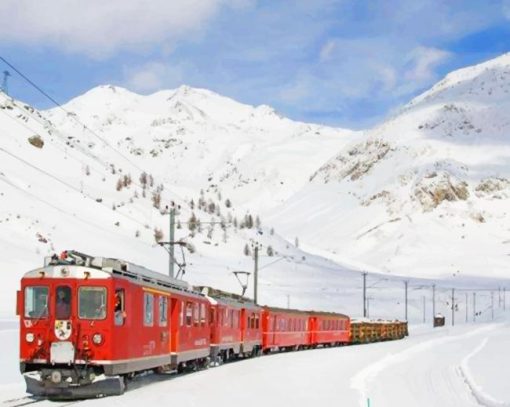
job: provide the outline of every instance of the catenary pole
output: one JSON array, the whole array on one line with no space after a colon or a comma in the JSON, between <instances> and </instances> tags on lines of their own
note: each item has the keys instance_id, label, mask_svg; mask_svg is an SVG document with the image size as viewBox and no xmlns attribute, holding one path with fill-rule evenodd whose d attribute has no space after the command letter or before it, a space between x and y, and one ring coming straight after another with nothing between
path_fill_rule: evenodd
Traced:
<instances>
[{"instance_id":1,"label":"catenary pole","mask_svg":"<svg viewBox=\"0 0 510 407\"><path fill-rule=\"evenodd\" d=\"M436 306L435 289L436 287L434 283L432 286L432 321L434 324L434 320L436 313Z\"/></svg>"},{"instance_id":2,"label":"catenary pole","mask_svg":"<svg viewBox=\"0 0 510 407\"><path fill-rule=\"evenodd\" d=\"M408 280L404 281L405 289L405 321L409 320L408 319Z\"/></svg>"},{"instance_id":3,"label":"catenary pole","mask_svg":"<svg viewBox=\"0 0 510 407\"><path fill-rule=\"evenodd\" d=\"M476 322L476 292L473 292L473 322Z\"/></svg>"},{"instance_id":4,"label":"catenary pole","mask_svg":"<svg viewBox=\"0 0 510 407\"><path fill-rule=\"evenodd\" d=\"M258 302L258 252L259 248L257 243L254 248L254 302L257 306Z\"/></svg>"},{"instance_id":5,"label":"catenary pole","mask_svg":"<svg viewBox=\"0 0 510 407\"><path fill-rule=\"evenodd\" d=\"M362 273L363 277L363 317L366 318L367 318L367 305L366 288L366 284L367 272L364 272Z\"/></svg>"},{"instance_id":6,"label":"catenary pole","mask_svg":"<svg viewBox=\"0 0 510 407\"><path fill-rule=\"evenodd\" d=\"M176 208L172 207L169 212L169 276L174 279L174 257L175 251L174 252L175 229L175 209Z\"/></svg>"},{"instance_id":7,"label":"catenary pole","mask_svg":"<svg viewBox=\"0 0 510 407\"><path fill-rule=\"evenodd\" d=\"M455 290L456 289L452 288L452 299L451 297L452 303L452 326L454 326L455 321L454 316L455 318Z\"/></svg>"}]
</instances>

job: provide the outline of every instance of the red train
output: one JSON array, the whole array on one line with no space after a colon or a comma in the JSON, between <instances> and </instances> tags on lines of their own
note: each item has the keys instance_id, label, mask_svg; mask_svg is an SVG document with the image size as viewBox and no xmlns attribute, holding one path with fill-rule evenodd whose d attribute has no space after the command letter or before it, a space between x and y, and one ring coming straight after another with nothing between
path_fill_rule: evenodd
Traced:
<instances>
[{"instance_id":1,"label":"red train","mask_svg":"<svg viewBox=\"0 0 510 407\"><path fill-rule=\"evenodd\" d=\"M127 380L138 372L149 370L163 371L205 368L210 365L216 365L233 358L255 356L277 350L290 350L347 344L356 339L352 337L350 317L341 314L260 307L242 297L207 288L194 289L185 283L120 260L87 256L81 253L69 251L64 259L46 259L45 266L26 273L22 279L17 299L17 312L20 317L20 368L26 380L28 393L55 398L81 398L124 393Z\"/></svg>"}]
</instances>

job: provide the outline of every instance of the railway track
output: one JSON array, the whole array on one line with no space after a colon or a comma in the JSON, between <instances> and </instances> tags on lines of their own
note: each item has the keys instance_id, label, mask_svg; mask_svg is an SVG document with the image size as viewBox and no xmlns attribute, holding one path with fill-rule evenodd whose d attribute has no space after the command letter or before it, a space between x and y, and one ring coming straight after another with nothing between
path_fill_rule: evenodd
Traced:
<instances>
[{"instance_id":1,"label":"railway track","mask_svg":"<svg viewBox=\"0 0 510 407\"><path fill-rule=\"evenodd\" d=\"M3 401L0 405L2 407L19 407L37 404L38 403L46 402L54 404L54 402L52 402L48 399L44 397L24 396L25 397L16 398ZM82 402L84 400L74 400L76 401L71 401L67 403L63 402L58 404L58 407L64 407L77 404ZM41 406L45 404L43 403Z\"/></svg>"}]
</instances>

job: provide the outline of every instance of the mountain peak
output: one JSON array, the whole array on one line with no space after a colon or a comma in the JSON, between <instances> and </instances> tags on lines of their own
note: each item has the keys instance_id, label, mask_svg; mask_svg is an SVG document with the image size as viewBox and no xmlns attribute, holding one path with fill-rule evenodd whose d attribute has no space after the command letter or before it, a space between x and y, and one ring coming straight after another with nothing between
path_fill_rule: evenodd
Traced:
<instances>
[{"instance_id":1,"label":"mountain peak","mask_svg":"<svg viewBox=\"0 0 510 407\"><path fill-rule=\"evenodd\" d=\"M455 100L472 101L479 102L488 98L492 101L500 99L507 99L510 88L510 52L478 64L453 71L448 74L440 81L427 91L413 99L406 107L412 107L426 103L442 102Z\"/></svg>"}]
</instances>

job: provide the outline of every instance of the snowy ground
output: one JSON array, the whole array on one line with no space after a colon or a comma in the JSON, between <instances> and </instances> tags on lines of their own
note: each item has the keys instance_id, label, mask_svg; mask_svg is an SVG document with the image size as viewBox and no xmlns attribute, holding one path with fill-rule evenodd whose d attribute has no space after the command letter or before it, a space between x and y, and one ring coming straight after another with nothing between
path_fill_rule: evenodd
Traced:
<instances>
[{"instance_id":1,"label":"snowy ground","mask_svg":"<svg viewBox=\"0 0 510 407\"><path fill-rule=\"evenodd\" d=\"M510 406L510 391L506 384L510 366L506 350L510 339L509 317L500 312L498 322L473 324L433 329L426 326L413 326L409 337L400 341L278 354L239 362L183 376L149 376L137 379L126 394L120 397L85 401L82 405L135 406L141 403L154 405L171 404L182 406L244 406L277 405L308 406L312 403L321 405L366 406L369 398L372 407L388 406L439 407ZM12 353L1 353L0 398L3 406L18 404L5 401L25 397L17 370L16 359ZM4 323L0 328L0 341L16 345L16 330ZM59 405L44 401L38 405Z\"/></svg>"}]
</instances>

